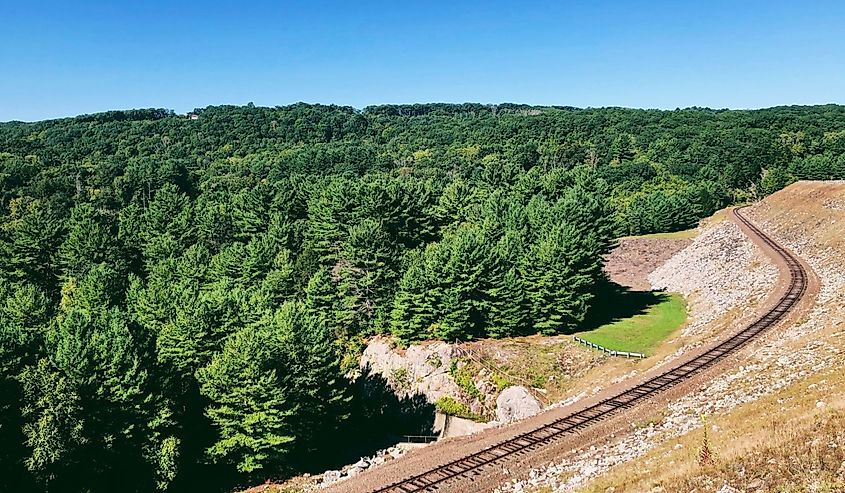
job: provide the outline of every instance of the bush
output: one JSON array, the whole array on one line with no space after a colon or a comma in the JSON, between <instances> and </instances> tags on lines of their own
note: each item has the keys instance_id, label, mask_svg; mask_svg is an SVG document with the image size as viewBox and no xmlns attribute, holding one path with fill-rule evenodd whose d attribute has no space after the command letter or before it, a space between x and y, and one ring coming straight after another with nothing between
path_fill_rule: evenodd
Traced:
<instances>
[{"instance_id":1,"label":"bush","mask_svg":"<svg viewBox=\"0 0 845 493\"><path fill-rule=\"evenodd\" d=\"M478 422L485 422L486 420L483 416L473 413L467 405L452 398L453 397L444 396L435 401L435 406L436 410L444 414L472 420Z\"/></svg>"}]
</instances>

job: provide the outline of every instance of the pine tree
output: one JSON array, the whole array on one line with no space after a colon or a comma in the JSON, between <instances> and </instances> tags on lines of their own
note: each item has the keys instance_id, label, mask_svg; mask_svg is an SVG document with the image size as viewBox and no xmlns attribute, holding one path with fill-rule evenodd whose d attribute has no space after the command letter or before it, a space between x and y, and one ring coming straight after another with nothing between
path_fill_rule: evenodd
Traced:
<instances>
[{"instance_id":1,"label":"pine tree","mask_svg":"<svg viewBox=\"0 0 845 493\"><path fill-rule=\"evenodd\" d=\"M12 200L9 205L9 220L2 225L2 237L0 237L0 263L10 279L26 281L48 291L55 290L58 273L55 260L55 253L64 235L64 223L58 209L45 201L23 197Z\"/></svg>"},{"instance_id":2,"label":"pine tree","mask_svg":"<svg viewBox=\"0 0 845 493\"><path fill-rule=\"evenodd\" d=\"M19 377L24 368L35 363L42 349L43 339L42 335L47 322L47 298L32 285L11 286L4 282L0 282L0 443L4 444L0 449L0 490L27 489L28 478L25 473L24 460L27 455L24 445L22 405L23 393Z\"/></svg>"},{"instance_id":3,"label":"pine tree","mask_svg":"<svg viewBox=\"0 0 845 493\"><path fill-rule=\"evenodd\" d=\"M271 265L271 269L261 283L260 289L271 302L278 305L293 298L296 293L296 288L295 269L291 254L289 250L282 248L276 255Z\"/></svg>"},{"instance_id":4,"label":"pine tree","mask_svg":"<svg viewBox=\"0 0 845 493\"><path fill-rule=\"evenodd\" d=\"M54 369L47 359L40 359L36 365L27 367L20 376L23 387L23 417L26 421L24 428L25 442L30 452L26 460L26 467L46 489L68 490L82 486L80 479L81 471L73 471L74 465L79 463L78 450L86 444L87 440L83 432L85 416L80 397L70 379Z\"/></svg>"},{"instance_id":5,"label":"pine tree","mask_svg":"<svg viewBox=\"0 0 845 493\"><path fill-rule=\"evenodd\" d=\"M154 467L143 452L152 443L148 426L153 419L155 412L142 352L146 345L124 313L114 308L94 313L72 303L63 312L47 333L47 358L23 373L27 445L32 449L27 465L38 477L55 481L58 489L79 489L85 487L97 491L119 479L134 481L136 485L152 484ZM90 471L98 472L92 479Z\"/></svg>"},{"instance_id":6,"label":"pine tree","mask_svg":"<svg viewBox=\"0 0 845 493\"><path fill-rule=\"evenodd\" d=\"M436 249L430 251L435 254L426 260L433 273L431 279L438 279L442 290L442 295L438 309L439 314L437 327L434 336L446 340L462 339L467 340L483 335L483 295L482 290L485 273L490 256L487 241L482 231L477 227L464 226L457 229L453 234L447 235L439 246L448 256L446 263L439 260Z\"/></svg>"},{"instance_id":7,"label":"pine tree","mask_svg":"<svg viewBox=\"0 0 845 493\"><path fill-rule=\"evenodd\" d=\"M204 246L193 245L179 258L165 258L149 266L149 274L145 281L133 275L129 275L126 299L129 310L137 321L152 334L156 334L164 323L174 318L180 307L192 305L199 295L200 290L207 282L209 266L209 252Z\"/></svg>"},{"instance_id":8,"label":"pine tree","mask_svg":"<svg viewBox=\"0 0 845 493\"><path fill-rule=\"evenodd\" d=\"M308 203L308 226L305 234L306 248L312 251L322 265L332 266L337 261L341 247L346 236L348 226L355 213L355 206L353 202L353 183L343 179L333 179L317 190Z\"/></svg>"},{"instance_id":9,"label":"pine tree","mask_svg":"<svg viewBox=\"0 0 845 493\"><path fill-rule=\"evenodd\" d=\"M355 325L367 327L378 313L385 313L398 281L398 274L396 267L398 260L397 248L380 224L374 220L366 219L350 228L348 237L341 251L341 259L336 266L342 290L346 292L346 296L357 321Z\"/></svg>"},{"instance_id":10,"label":"pine tree","mask_svg":"<svg viewBox=\"0 0 845 493\"><path fill-rule=\"evenodd\" d=\"M408 256L406 262L408 266L400 281L390 314L390 332L398 340L404 344L425 338L435 318L435 300L438 294L427 276L423 252L415 251Z\"/></svg>"},{"instance_id":11,"label":"pine tree","mask_svg":"<svg viewBox=\"0 0 845 493\"><path fill-rule=\"evenodd\" d=\"M145 260L150 264L160 260L177 256L194 243L195 229L195 223L193 219L193 209L190 199L173 184L167 184L156 192L155 196L144 214L144 221L139 234L141 240Z\"/></svg>"},{"instance_id":12,"label":"pine tree","mask_svg":"<svg viewBox=\"0 0 845 493\"><path fill-rule=\"evenodd\" d=\"M343 338L349 335L352 328L355 316L354 311L354 305L347 300L349 294L341 291L332 278L331 274L326 267L321 267L310 279L305 290L305 305L309 315L314 317L327 327L337 338Z\"/></svg>"},{"instance_id":13,"label":"pine tree","mask_svg":"<svg viewBox=\"0 0 845 493\"><path fill-rule=\"evenodd\" d=\"M528 309L525 299L523 282L516 268L512 267L502 273L498 273L491 281L485 292L487 300L486 318L488 322L486 329L487 336L495 338L508 337L524 334L529 325Z\"/></svg>"},{"instance_id":14,"label":"pine tree","mask_svg":"<svg viewBox=\"0 0 845 493\"><path fill-rule=\"evenodd\" d=\"M337 432L348 417L348 405L351 397L348 391L348 383L342 375L334 336L326 325L310 315L302 303L286 303L274 314L272 322L278 332L290 338L286 347L288 351L288 360L285 367L293 377L292 391L299 408L294 418L297 434L297 450L306 454L307 459L301 462L303 466L314 460L313 455L333 443Z\"/></svg>"},{"instance_id":15,"label":"pine tree","mask_svg":"<svg viewBox=\"0 0 845 493\"><path fill-rule=\"evenodd\" d=\"M552 335L571 328L584 319L595 280L590 274L591 265L594 261L590 256L591 252L583 247L575 229L565 225L553 228L541 236L540 241L532 247L522 263L521 270L526 285L526 295L535 329L544 334Z\"/></svg>"},{"instance_id":16,"label":"pine tree","mask_svg":"<svg viewBox=\"0 0 845 493\"><path fill-rule=\"evenodd\" d=\"M273 198L272 188L265 183L260 183L233 196L232 205L232 221L236 232L235 236L241 241L247 241L257 235L266 231L269 224L269 206Z\"/></svg>"},{"instance_id":17,"label":"pine tree","mask_svg":"<svg viewBox=\"0 0 845 493\"><path fill-rule=\"evenodd\" d=\"M117 225L110 221L108 217L96 210L92 204L84 203L75 206L67 223L68 235L59 248L58 253L59 263L62 268L64 278L82 278L93 266L104 263L117 268L120 260L119 248L116 243L117 237Z\"/></svg>"},{"instance_id":18,"label":"pine tree","mask_svg":"<svg viewBox=\"0 0 845 493\"><path fill-rule=\"evenodd\" d=\"M235 239L236 233L233 216L233 208L229 194L203 194L197 200L195 207L195 219L197 226L197 238L215 252L228 245Z\"/></svg>"},{"instance_id":19,"label":"pine tree","mask_svg":"<svg viewBox=\"0 0 845 493\"><path fill-rule=\"evenodd\" d=\"M284 334L278 333L273 325L263 323L243 327L228 338L221 351L214 356L209 364L196 372L202 392L210 401L206 413L218 432L218 439L207 451L213 461L233 465L240 473L254 474L261 469L266 476L285 470L296 434L294 417L299 404L290 396L293 388L292 375L285 367L286 357Z\"/></svg>"}]
</instances>

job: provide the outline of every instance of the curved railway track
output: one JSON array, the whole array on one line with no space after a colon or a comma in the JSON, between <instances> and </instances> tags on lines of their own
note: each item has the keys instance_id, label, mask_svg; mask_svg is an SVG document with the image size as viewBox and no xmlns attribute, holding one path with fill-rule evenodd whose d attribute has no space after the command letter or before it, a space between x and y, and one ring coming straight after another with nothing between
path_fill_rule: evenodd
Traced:
<instances>
[{"instance_id":1,"label":"curved railway track","mask_svg":"<svg viewBox=\"0 0 845 493\"><path fill-rule=\"evenodd\" d=\"M737 350L763 331L779 323L800 300L807 288L807 273L799 261L788 251L773 241L735 208L733 215L764 242L784 261L791 275L787 291L770 310L730 338L725 340L688 361L679 364L635 386L586 408L568 415L528 432L522 433L500 443L373 491L373 493L407 493L445 489L450 482L481 475L485 467L537 450L568 434L574 433L636 404L696 375Z\"/></svg>"}]
</instances>

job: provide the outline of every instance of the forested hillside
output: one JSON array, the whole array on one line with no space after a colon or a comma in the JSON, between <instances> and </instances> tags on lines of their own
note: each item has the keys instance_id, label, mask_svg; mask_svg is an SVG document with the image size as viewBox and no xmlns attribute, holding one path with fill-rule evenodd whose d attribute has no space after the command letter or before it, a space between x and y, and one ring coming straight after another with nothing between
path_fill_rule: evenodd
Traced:
<instances>
[{"instance_id":1,"label":"forested hillside","mask_svg":"<svg viewBox=\"0 0 845 493\"><path fill-rule=\"evenodd\" d=\"M299 104L281 108L211 107L195 111L195 119L158 109L112 112L44 122L0 124L0 450L0 490L63 491L193 491L288 474L323 464L342 440L385 412L353 377L360 347L367 336L390 332L400 344L431 338L450 340L573 331L583 320L602 280L601 257L619 236L686 229L723 206L769 194L798 179L845 178L845 106L784 107L753 111L588 109L436 104L353 108Z\"/></svg>"}]
</instances>

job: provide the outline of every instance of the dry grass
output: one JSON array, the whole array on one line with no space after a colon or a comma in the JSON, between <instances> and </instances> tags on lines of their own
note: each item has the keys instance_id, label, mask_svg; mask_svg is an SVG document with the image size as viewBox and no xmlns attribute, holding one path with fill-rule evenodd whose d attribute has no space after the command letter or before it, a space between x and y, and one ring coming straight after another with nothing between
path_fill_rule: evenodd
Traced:
<instances>
[{"instance_id":1,"label":"dry grass","mask_svg":"<svg viewBox=\"0 0 845 493\"><path fill-rule=\"evenodd\" d=\"M837 410L831 412L821 413L809 419L807 423L794 423L788 428L775 421L764 426L769 435L768 440L753 447L742 455L716 460L710 466L695 468L659 484L665 491L713 491L725 484L744 490L791 492L807 491L824 492L845 491L845 412Z\"/></svg>"},{"instance_id":2,"label":"dry grass","mask_svg":"<svg viewBox=\"0 0 845 493\"><path fill-rule=\"evenodd\" d=\"M727 414L708 417L710 447L715 457L710 466L700 466L699 455L704 433L699 429L660 445L639 459L620 465L588 484L584 490L591 493L657 491L709 492L718 490L725 483L742 491L796 492L800 491L845 492L845 367L839 366L755 402L742 406Z\"/></svg>"},{"instance_id":3,"label":"dry grass","mask_svg":"<svg viewBox=\"0 0 845 493\"><path fill-rule=\"evenodd\" d=\"M775 393L722 414L709 416L711 447L715 458L709 466L702 466L698 458L704 434L700 428L680 437L667 440L639 458L615 467L586 486L585 491L597 493L611 491L616 493L648 491L681 492L715 492L727 484L739 492L845 492L845 362L815 373ZM812 252L845 251L845 239L841 226L845 221L845 184L809 182L797 184L755 206L754 217L766 220L769 226L785 236L801 238ZM845 348L845 336L842 324L835 322L842 307L833 302L815 323L820 327L807 337L822 341L834 348ZM749 378L739 383L749 388L765 384L765 379ZM787 342L787 347L800 352L808 338ZM808 320L808 313L791 325L796 328Z\"/></svg>"},{"instance_id":4,"label":"dry grass","mask_svg":"<svg viewBox=\"0 0 845 493\"><path fill-rule=\"evenodd\" d=\"M606 361L607 357L573 344L568 337L548 337L532 336L497 341L487 340L467 344L475 359L481 362L484 368L492 372L494 383L501 388L510 385L520 385L542 389L545 403L554 402L563 398L577 381L593 368Z\"/></svg>"}]
</instances>

